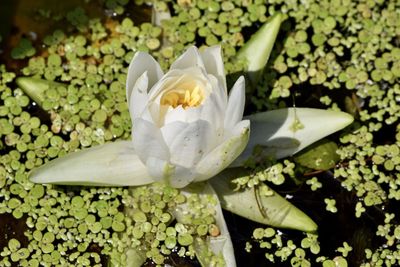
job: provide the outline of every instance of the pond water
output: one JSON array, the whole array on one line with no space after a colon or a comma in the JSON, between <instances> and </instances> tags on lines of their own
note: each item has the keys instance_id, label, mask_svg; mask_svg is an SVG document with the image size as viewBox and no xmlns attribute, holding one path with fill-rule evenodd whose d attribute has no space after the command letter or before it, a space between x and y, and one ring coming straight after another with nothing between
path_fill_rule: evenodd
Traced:
<instances>
[{"instance_id":1,"label":"pond water","mask_svg":"<svg viewBox=\"0 0 400 267\"><path fill-rule=\"evenodd\" d=\"M271 187L312 218L318 226L318 238L320 250L318 253L306 253L310 262L316 262L319 256L323 255L328 258L333 259L340 254L337 249L347 242L353 249L346 258L349 266L359 266L366 262L365 249L373 251L388 247L394 251L399 244L399 236L393 235L392 243L388 243L388 237L383 234L376 235L380 225L385 225L384 220L388 214L400 214L397 197L387 197L390 187L397 189L396 177L389 175L394 183L385 183L373 182L377 187L373 191L385 194L384 201L367 207L367 211L357 218L355 212L359 204L364 202L366 195L355 189L349 191L341 184L347 181L345 177L335 174L335 169L346 168L352 159L346 158L328 170L315 171L302 167L296 169L296 181L287 176L284 185L271 185ZM106 28L105 33L111 36L116 35L115 27L128 17L137 25L151 21L152 8L148 5L133 1L81 1L77 0L60 2L48 0L33 1L25 0L3 0L0 6L0 26L1 44L0 63L5 65L7 70L15 72L17 76L25 76L22 69L28 65L32 55L19 58L13 54L13 50L19 45L22 39L27 39L31 43L35 56L48 58L50 46L42 43L46 36L57 30L63 30L66 36L89 35L85 30L79 30L80 23L87 24L89 19L98 18L100 23ZM324 96L329 95L331 101L337 103L336 107L349 111L353 111L358 121L352 128L353 132L368 124L371 130L376 120L361 119L360 111L369 109L368 104L376 100L368 98L369 91L362 96L361 84L352 91L345 87L345 78L341 76L333 82L342 83L339 87L327 93L326 84L314 82L311 78L300 83L298 77L307 72L312 77L310 69L320 72L315 62L329 65L328 59L324 58L330 51L318 50L319 44L317 38L303 42L301 35L291 36L295 30L303 34L316 36L311 27L318 28L317 22L305 30L296 25L299 16L291 9L289 17L283 25L268 69L269 73L264 75L265 87L271 89L279 80L278 76L283 73L295 81L297 78L297 85L290 82L293 98L283 97L271 100L271 104L265 103L271 91L251 91L248 97L251 100L246 107L247 114L270 107L287 106L294 105L321 108L327 107L319 100ZM275 263L270 263L265 256L266 251L275 253L259 247L259 243L251 237L255 228L266 227L228 212L223 211L233 242L238 266L296 266L287 261L281 261L284 257L276 257ZM33 233L37 226L27 225L28 218L26 214L15 216L3 211L0 215L0 252L8 246L9 239L19 240L21 247L27 247L30 241L25 232ZM281 53L287 53L288 41L294 38L301 44L308 42L311 50L315 49L322 55L319 59L309 58L301 63L295 62L295 57L289 57L288 61L282 63ZM399 144L397 123L383 123L382 127L374 133L376 142L372 145ZM31 101L22 109L39 118L42 123L53 129L55 118L61 113L60 109L43 109ZM118 133L121 124L118 120L122 117L123 110L114 113L122 116L112 121L110 117L102 124L105 128L110 126L113 136L110 140L129 137L129 129L123 129ZM294 230L278 229L284 244L291 239L298 248L307 234ZM378 8L367 1L356 1L360 3L353 9L372 19L367 13L377 10L390 10L390 5L400 5L393 3L383 4ZM172 266L201 266L196 259L180 258L177 253L173 253L164 261ZM352 61L351 47L356 44L345 43L342 47L342 54L335 61L343 62L343 73L347 70ZM84 252L94 252L101 255L97 263L105 267L109 259L106 253L102 253L102 246L92 241ZM262 23L262 19L257 18L253 23L240 28L243 40L247 40L250 35L256 31ZM0 155L5 158L17 145L7 145L9 135L1 134ZM333 33L328 32L321 35L333 36L341 30L349 35L358 30L353 28L349 17L345 23L338 14L336 18L341 25L349 24L347 29L338 29ZM186 37L198 46L212 41L199 30L193 38L185 31ZM72 197L79 194L79 190L90 190L85 188L57 187L60 193ZM200 1L194 4L190 1L176 1L183 5L196 5L201 6L203 2L210 6L205 13L210 12L218 1ZM229 1L224 1L217 5L221 14L233 14ZM315 176L324 186L314 192L306 181ZM376 83L380 86L377 90L384 93L387 87L393 87L394 82L382 80ZM270 9L289 8L280 1L267 1ZM335 199L337 212L328 211L325 199ZM8 201L5 191L12 191L10 182L0 194L0 203ZM367 160L367 166L375 165L372 151L363 159L357 158L362 162ZM236 1L232 1L232 7L243 5L240 12L257 12L242 3L236 5ZM342 147L346 146L340 141L342 132L328 137ZM103 59L88 55L85 60L93 60L93 66L99 65ZM387 46L398 47L400 38L398 34ZM159 53L158 57L168 57L168 53L157 48L152 52ZM73 255L79 248L74 248L63 253L65 257ZM58 75L55 81L66 82L69 78ZM23 152L20 161L25 164L29 157ZM327 8L325 19L334 13L332 9ZM81 139L77 146L83 147L90 146L91 142L87 145ZM107 193L103 192L92 198L96 201ZM69 139L69 132L58 134L65 139ZM391 222L393 227L399 224L397 216ZM245 250L249 242L253 246L250 253ZM149 260L142 266L157 266ZM285 92L287 88L283 85L275 90ZM399 104L399 96L393 100L392 105ZM310 8L315 10L319 7L316 1ZM373 63L364 68L374 71ZM155 39L163 39L162 34L155 34ZM188 16L184 12L178 15L173 12L173 16ZM231 47L238 48L240 41L238 41ZM8 86L18 88L14 81ZM396 63L391 63L385 68L390 69ZM400 25L392 25L398 32ZM3 97L0 101L2 106L6 103ZM313 16L302 15L313 21ZM280 68L283 63L289 71ZM25 187L24 191L28 192L33 188ZM171 1L167 1L170 8L174 5ZM138 40L138 45L143 49L143 44ZM15 261L10 266L20 266ZM380 108L372 107L371 113ZM99 48L103 42L99 37ZM234 66L228 65L233 73ZM389 52L390 48L379 51ZM370 89L370 93L380 94ZM151 47L152 43L147 42L146 45ZM80 13L79 8L84 12L84 16ZM72 19L66 19L68 13ZM300 65L307 61L309 65ZM15 131L21 135L19 128ZM308 27L305 21L303 27ZM218 28L212 30L218 33ZM182 38L176 33L176 38ZM31 69L30 74L36 74ZM382 103L381 109L386 109ZM393 171L398 171L398 165ZM53 197L47 195L48 200ZM8 117L3 114L1 118ZM118 209L123 209L122 204ZM331 48L337 47L331 44ZM375 181L377 177L370 179ZM119 195L116 199L122 199ZM167 59L165 64L170 63ZM229 32L229 28L224 30Z\"/></svg>"}]
</instances>

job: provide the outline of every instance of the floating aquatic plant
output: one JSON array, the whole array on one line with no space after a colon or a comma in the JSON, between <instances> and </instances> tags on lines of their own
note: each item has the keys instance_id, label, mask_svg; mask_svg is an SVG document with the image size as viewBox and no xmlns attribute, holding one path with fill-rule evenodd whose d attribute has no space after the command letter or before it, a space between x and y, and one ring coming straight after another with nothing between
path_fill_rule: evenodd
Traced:
<instances>
[{"instance_id":1,"label":"floating aquatic plant","mask_svg":"<svg viewBox=\"0 0 400 267\"><path fill-rule=\"evenodd\" d=\"M125 188L87 188L63 186L33 185L27 181L26 172L50 160L83 148L119 139L129 139L131 128L124 88L127 66L134 54L133 50L150 51L165 71L187 45L222 42L226 72L230 73L244 70L244 62L235 60L236 52L247 39L246 33L252 31L278 10L283 11L284 22L278 38L279 43L272 52L270 63L252 94L247 96L247 111L273 109L292 105L291 95L302 105L345 109L356 117L357 121L338 142L340 162L327 171L305 169L301 164L317 163L325 159L309 149L309 163L292 158L271 163L270 167L255 165L258 161L248 162L257 169L255 173L250 168L248 176L234 177L235 186L243 189L264 181L278 192L286 192L286 187L294 176L298 193L281 195L303 208L321 226L328 222L338 222L346 214L346 224L331 223L339 247L337 252L324 250L329 256L314 255L309 248L316 252L318 240L322 249L327 243L333 248L331 235L320 229L318 239L301 243L294 232L274 229L278 236L269 248L267 240L249 241L248 249L260 245L267 258L285 261L289 264L322 264L326 266L345 266L344 256L349 263L362 266L391 264L396 266L396 235L397 217L384 221L379 214L389 213L399 199L395 162L399 128L395 126L399 115L396 99L398 94L397 49L389 44L395 44L399 24L394 1L383 2L347 1L311 1L308 6L281 1L249 1L216 2L209 11L207 1L180 1L167 5L173 9L172 24L165 21L156 27L147 22L144 27L127 17L121 22L104 23L97 19L88 21L90 32L82 32L81 36L72 36L68 30L59 30L45 38L46 51L29 59L29 63L19 74L59 81L63 86L52 88L47 94L43 112L14 83L14 75L1 66L0 145L2 151L0 174L0 200L1 225L10 229L4 242L0 244L4 252L2 260L6 265L19 260L21 265L60 264L104 265L106 255L124 262L121 252L126 247L136 247L137 241L131 242L132 235L140 236L136 228L124 237L121 225L121 214L113 221L116 208L127 208L144 201L137 194L133 200ZM168 249L160 245L147 256L168 262ZM50 245L42 246L40 234L54 233L58 248L52 251ZM155 222L159 211L152 213L142 204L147 221L142 228L148 231L148 223ZM337 213L323 212L326 206L323 201L325 197L336 200ZM170 40L168 46L153 50L162 28L164 38ZM166 200L157 194L148 193L148 198L162 206ZM341 240L346 240L353 249L345 257ZM49 54L58 54L64 71L60 73L56 57L48 58ZM133 221L123 213L125 229L129 229ZM179 250L179 255L193 255L193 249ZM73 196L81 196L84 200L83 206L76 200L70 205ZM273 193L268 186L259 191L267 195ZM367 230L364 224L372 218L375 222ZM148 244L156 237L146 232ZM314 214L320 210L313 203L321 202L321 214ZM157 234L163 240L163 224ZM76 205L87 212L76 213ZM275 247L279 240L283 241L284 247ZM337 187L350 191L345 195ZM186 33L179 36L174 35L181 30ZM12 233L23 233L27 236L16 236ZM277 186L284 177L285 184ZM317 191L304 190L310 186ZM71 235L77 238L65 241ZM86 229L93 226L94 233ZM136 190L143 193L143 186ZM250 257L256 258L257 250ZM338 140L336 134L331 140Z\"/></svg>"}]
</instances>

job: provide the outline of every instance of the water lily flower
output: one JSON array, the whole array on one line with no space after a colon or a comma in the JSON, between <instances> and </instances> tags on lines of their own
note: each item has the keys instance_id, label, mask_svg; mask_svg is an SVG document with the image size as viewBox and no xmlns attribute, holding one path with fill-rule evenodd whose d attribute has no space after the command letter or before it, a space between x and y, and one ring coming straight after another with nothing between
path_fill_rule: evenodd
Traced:
<instances>
[{"instance_id":1,"label":"water lily flower","mask_svg":"<svg viewBox=\"0 0 400 267\"><path fill-rule=\"evenodd\" d=\"M249 120L242 120L245 100L245 84L243 76L238 79L231 90L228 98L221 47L214 46L205 49L200 53L196 47L191 47L172 64L170 70L164 75L157 61L147 53L137 52L131 63L128 71L127 86L127 96L133 127L132 133L134 150L155 181L164 181L174 187L183 187L192 182L204 181L214 176L229 165L239 156L246 146L249 135Z\"/></svg>"}]
</instances>

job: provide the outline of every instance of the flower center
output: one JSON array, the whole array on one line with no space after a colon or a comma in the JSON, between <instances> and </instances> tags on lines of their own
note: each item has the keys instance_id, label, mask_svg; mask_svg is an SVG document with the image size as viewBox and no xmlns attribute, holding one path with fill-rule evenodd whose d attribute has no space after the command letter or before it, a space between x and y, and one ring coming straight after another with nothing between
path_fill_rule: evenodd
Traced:
<instances>
[{"instance_id":1,"label":"flower center","mask_svg":"<svg viewBox=\"0 0 400 267\"><path fill-rule=\"evenodd\" d=\"M199 106L202 102L204 98L204 94L202 90L201 90L199 86L195 86L194 88L190 89L174 89L170 91L169 91L163 95L160 102L162 106L163 105L171 106L174 108L178 107L180 105L185 109L189 107L194 107Z\"/></svg>"}]
</instances>

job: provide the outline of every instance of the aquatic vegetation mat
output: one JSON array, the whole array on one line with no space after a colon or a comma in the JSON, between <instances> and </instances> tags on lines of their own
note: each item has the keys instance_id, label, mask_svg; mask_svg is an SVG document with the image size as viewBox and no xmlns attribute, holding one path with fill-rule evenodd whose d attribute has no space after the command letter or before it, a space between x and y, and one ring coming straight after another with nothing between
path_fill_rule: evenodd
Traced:
<instances>
[{"instance_id":1,"label":"aquatic vegetation mat","mask_svg":"<svg viewBox=\"0 0 400 267\"><path fill-rule=\"evenodd\" d=\"M118 140L128 140L131 136L131 123L125 93L128 66L136 51L145 51L154 56L164 70L191 45L199 47L221 44L229 88L246 67L247 62L236 55L240 49L268 18L280 11L283 15L283 22L267 66L247 88L245 114L293 106L310 107L345 111L355 116L355 122L344 130L327 138L292 157L278 160L260 157L255 150L253 159L246 163L246 174L234 181L232 188L257 191L263 198L278 193L308 215L318 227L317 231L308 233L253 223L227 212L225 217L232 237L238 266L257 266L270 264L274 266L396 266L400 264L400 228L399 224L400 176L400 129L398 125L400 92L400 17L398 1L328 0L303 2L274 0L264 1L140 1L106 0L66 6L64 11L45 4L32 8L31 20L42 26L35 36L26 24L17 19L13 22L18 32L0 31L0 43L2 47L0 75L0 266L120 266L142 266L131 259L148 259L144 265L201 266L195 255L201 245L202 238L219 235L216 219L208 205L217 201L211 197L188 194L161 184L132 188L41 185L28 181L28 173L48 161L78 150ZM178 223L169 211L183 205L194 211ZM223 265L221 258L206 250L199 256L217 266ZM263 215L268 214L268 207L260 207Z\"/></svg>"}]
</instances>

